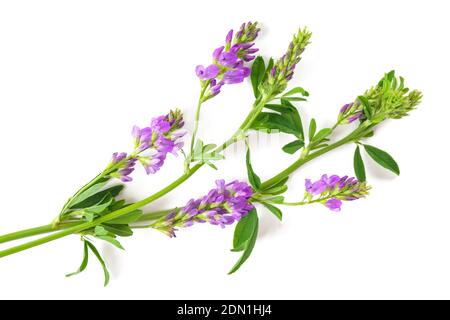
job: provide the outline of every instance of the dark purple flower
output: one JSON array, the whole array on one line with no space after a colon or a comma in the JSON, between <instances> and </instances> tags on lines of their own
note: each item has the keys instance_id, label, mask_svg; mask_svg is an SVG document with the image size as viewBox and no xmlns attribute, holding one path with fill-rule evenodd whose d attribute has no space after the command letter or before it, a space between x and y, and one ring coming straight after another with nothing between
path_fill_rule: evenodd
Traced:
<instances>
[{"instance_id":1,"label":"dark purple flower","mask_svg":"<svg viewBox=\"0 0 450 320\"><path fill-rule=\"evenodd\" d=\"M191 226L195 223L203 223L207 222L213 225L218 225L222 227L232 224L248 214L254 208L250 201L250 199L253 194L253 189L245 182L236 181L226 184L224 180L217 180L215 189L210 190L204 197L197 199L191 199L183 208L174 210L167 216L156 221L153 227L162 231L172 237L175 236L176 227L186 227Z\"/></svg>"}]
</instances>

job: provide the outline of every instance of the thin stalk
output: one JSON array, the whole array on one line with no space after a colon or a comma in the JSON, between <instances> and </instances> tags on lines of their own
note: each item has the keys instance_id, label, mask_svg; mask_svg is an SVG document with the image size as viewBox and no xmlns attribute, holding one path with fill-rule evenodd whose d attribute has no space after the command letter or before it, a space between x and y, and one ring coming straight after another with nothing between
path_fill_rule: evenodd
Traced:
<instances>
[{"instance_id":1,"label":"thin stalk","mask_svg":"<svg viewBox=\"0 0 450 320\"><path fill-rule=\"evenodd\" d=\"M86 222L73 226L61 231L57 232L36 240L1 251L0 252L0 258L4 257L29 249L64 237L73 234L79 233L83 231L94 227L100 224L127 214L144 206L160 198L177 187L192 176L203 164L197 164L179 178L164 188L149 197L124 208L118 210L105 215L91 222Z\"/></svg>"},{"instance_id":2,"label":"thin stalk","mask_svg":"<svg viewBox=\"0 0 450 320\"><path fill-rule=\"evenodd\" d=\"M294 172L299 168L308 162L322 155L339 147L357 139L365 132L366 128L359 127L351 133L342 139L326 147L320 149L315 152L309 154L304 157L302 157L293 163L288 167L273 177L269 179L261 184L261 188L262 190L266 189L275 184L282 179L287 177Z\"/></svg>"},{"instance_id":3,"label":"thin stalk","mask_svg":"<svg viewBox=\"0 0 450 320\"><path fill-rule=\"evenodd\" d=\"M55 227L51 224L41 226L33 228L23 230L7 234L0 236L0 243L5 243L11 241L22 239L28 237L35 236L60 230L76 225L80 224L80 222L71 222L67 223L61 224Z\"/></svg>"},{"instance_id":4,"label":"thin stalk","mask_svg":"<svg viewBox=\"0 0 450 320\"><path fill-rule=\"evenodd\" d=\"M203 104L203 98L209 82L208 80L208 83L202 85L198 101L195 117L194 124L194 128L191 139L190 151L190 155L194 154L193 153L194 146L197 133L198 133L200 117L202 102Z\"/></svg>"}]
</instances>

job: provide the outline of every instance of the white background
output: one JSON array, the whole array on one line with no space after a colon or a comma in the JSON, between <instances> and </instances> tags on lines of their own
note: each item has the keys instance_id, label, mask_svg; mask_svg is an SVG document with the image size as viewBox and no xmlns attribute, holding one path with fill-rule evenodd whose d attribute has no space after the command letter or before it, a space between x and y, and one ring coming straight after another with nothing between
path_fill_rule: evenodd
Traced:
<instances>
[{"instance_id":1,"label":"white background","mask_svg":"<svg viewBox=\"0 0 450 320\"><path fill-rule=\"evenodd\" d=\"M292 83L306 88L311 94L309 102L299 106L305 122L314 116L322 127L334 123L338 108L377 82L384 72L394 69L406 78L408 86L423 90L423 104L407 118L382 124L370 143L390 152L400 164L401 176L397 177L379 168L365 157L369 180L373 188L369 199L344 204L342 212L336 215L320 205L285 209L283 224L261 209L261 231L253 255L238 273L232 276L225 275L239 256L229 252L233 230L201 225L181 231L174 240L152 230L139 232L132 238L123 240L126 251L121 253L105 244L99 246L108 259L113 278L109 287L102 288L102 271L94 258L84 274L66 280L63 275L77 268L81 260L82 246L77 237L73 236L0 260L0 298L144 298L148 299L335 298L450 298L450 213L448 209L448 121L449 117L448 80L450 55L448 33L450 29L447 1L165 1L0 1L0 149L1 187L0 234L50 222L69 195L104 167L113 151L128 151L131 147L130 130L133 124L146 125L151 118L177 106L183 109L190 130L199 85L193 71L196 65L208 63L213 49L221 45L228 30L239 26L242 21L259 20L263 28L258 46L265 57L282 55L297 27L307 25L313 32L313 42L305 53ZM247 82L241 85L227 86L219 97L205 105L201 133L203 140L220 143L240 124L252 102L251 85ZM186 184L149 208L154 209L178 205L209 190L217 178L245 179L244 154L238 151L219 164L219 173L205 167ZM302 196L304 177L318 178L322 173L353 174L353 146L346 146L308 164L291 179L288 198L294 200ZM135 200L152 193L182 173L182 159L171 157L159 174L148 177L139 169L126 192L126 198ZM274 138L254 148L255 169L264 178L270 178L295 158L281 152L280 147L289 138Z\"/></svg>"}]
</instances>

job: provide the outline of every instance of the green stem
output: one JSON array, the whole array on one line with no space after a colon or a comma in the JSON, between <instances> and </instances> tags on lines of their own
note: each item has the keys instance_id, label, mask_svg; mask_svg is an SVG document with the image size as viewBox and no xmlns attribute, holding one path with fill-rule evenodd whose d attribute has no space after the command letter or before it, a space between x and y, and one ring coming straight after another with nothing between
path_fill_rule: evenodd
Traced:
<instances>
[{"instance_id":1,"label":"green stem","mask_svg":"<svg viewBox=\"0 0 450 320\"><path fill-rule=\"evenodd\" d=\"M203 164L197 164L179 178L164 188L149 197L124 208L118 210L105 215L91 222L86 222L73 226L61 231L30 242L1 251L0 252L0 258L4 257L29 249L64 237L69 235L78 233L84 230L92 228L100 224L127 214L144 206L160 198L174 189L192 176Z\"/></svg>"},{"instance_id":2,"label":"green stem","mask_svg":"<svg viewBox=\"0 0 450 320\"><path fill-rule=\"evenodd\" d=\"M362 135L366 128L359 127L351 133L342 139L326 147L320 149L315 152L309 154L304 157L302 157L293 163L288 167L273 177L266 181L261 184L261 190L266 189L275 184L282 179L287 177L294 172L299 168L308 162L328 152L357 139Z\"/></svg>"},{"instance_id":3,"label":"green stem","mask_svg":"<svg viewBox=\"0 0 450 320\"><path fill-rule=\"evenodd\" d=\"M5 243L11 241L22 239L28 237L35 236L60 230L76 225L80 224L80 222L71 222L69 223L65 223L58 225L60 226L55 227L51 224L41 226L33 228L23 230L7 234L0 236L0 243Z\"/></svg>"},{"instance_id":4,"label":"green stem","mask_svg":"<svg viewBox=\"0 0 450 320\"><path fill-rule=\"evenodd\" d=\"M209 83L209 80L207 83L203 84L202 85L200 93L196 111L194 123L194 129L192 135L190 149L190 154L192 157L196 136L198 132L200 116L202 103L203 103L203 98L206 90Z\"/></svg>"}]
</instances>

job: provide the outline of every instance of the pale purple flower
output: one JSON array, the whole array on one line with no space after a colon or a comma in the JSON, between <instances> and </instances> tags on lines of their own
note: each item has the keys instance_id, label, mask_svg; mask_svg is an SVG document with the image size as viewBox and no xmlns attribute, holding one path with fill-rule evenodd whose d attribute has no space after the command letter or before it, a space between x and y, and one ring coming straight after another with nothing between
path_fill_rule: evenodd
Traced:
<instances>
[{"instance_id":1,"label":"pale purple flower","mask_svg":"<svg viewBox=\"0 0 450 320\"><path fill-rule=\"evenodd\" d=\"M137 159L133 157L126 159L126 155L125 153L119 153L120 157L124 155L125 154L125 157L120 160L119 162L115 162L117 158L114 156L118 153L114 153L116 154L113 154L113 161L111 161L115 164L120 164L119 168L114 168L114 171L109 175L112 177L120 179L123 182L128 182L132 181L132 178L130 177L131 173L135 170L135 166Z\"/></svg>"},{"instance_id":2,"label":"pale purple flower","mask_svg":"<svg viewBox=\"0 0 450 320\"><path fill-rule=\"evenodd\" d=\"M114 152L112 158L112 164L115 165L119 163L124 160L127 156L127 153L123 152Z\"/></svg>"},{"instance_id":3,"label":"pale purple flower","mask_svg":"<svg viewBox=\"0 0 450 320\"><path fill-rule=\"evenodd\" d=\"M214 78L219 74L219 70L220 71L218 66L214 64L212 64L205 68L204 66L200 65L199 64L196 68L196 73L199 78L203 80L209 80Z\"/></svg>"},{"instance_id":4,"label":"pale purple flower","mask_svg":"<svg viewBox=\"0 0 450 320\"><path fill-rule=\"evenodd\" d=\"M124 182L132 181L130 174L134 171L134 167L137 161L141 163L148 174L154 174L162 167L168 153L172 153L176 156L178 152L183 146L182 138L186 133L181 130L184 125L183 115L180 110L175 110L166 115L158 117L152 119L149 127L141 128L134 126L132 131L132 135L134 139L135 149L133 153L128 158L126 153L114 153L112 161L110 165L111 169L109 176L118 178Z\"/></svg>"},{"instance_id":5,"label":"pale purple flower","mask_svg":"<svg viewBox=\"0 0 450 320\"><path fill-rule=\"evenodd\" d=\"M232 70L229 70L224 73L223 80L225 84L234 84L238 83L243 82L244 79L249 76L251 72L249 68L245 67L236 69Z\"/></svg>"},{"instance_id":6,"label":"pale purple flower","mask_svg":"<svg viewBox=\"0 0 450 320\"><path fill-rule=\"evenodd\" d=\"M331 210L335 212L339 212L341 209L342 201L338 199L334 198L330 198L332 199L328 199L325 203L325 206Z\"/></svg>"},{"instance_id":7,"label":"pale purple flower","mask_svg":"<svg viewBox=\"0 0 450 320\"><path fill-rule=\"evenodd\" d=\"M238 221L254 208L250 201L250 199L253 194L253 189L245 182L236 181L226 184L224 180L217 180L215 189L210 190L204 197L189 200L183 208L176 209L167 216L156 221L153 227L163 232L172 237L175 236L176 227L187 227L191 226L195 223L208 223L224 227Z\"/></svg>"},{"instance_id":8,"label":"pale purple flower","mask_svg":"<svg viewBox=\"0 0 450 320\"><path fill-rule=\"evenodd\" d=\"M323 204L331 210L336 212L340 210L343 201L351 201L365 197L370 189L370 187L364 182L360 182L355 178L346 176L340 177L337 175L333 175L329 176L325 174L317 181L313 182L309 179L305 179L305 198L310 202L318 202Z\"/></svg>"}]
</instances>

